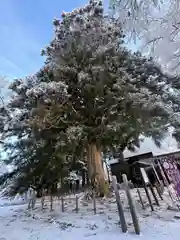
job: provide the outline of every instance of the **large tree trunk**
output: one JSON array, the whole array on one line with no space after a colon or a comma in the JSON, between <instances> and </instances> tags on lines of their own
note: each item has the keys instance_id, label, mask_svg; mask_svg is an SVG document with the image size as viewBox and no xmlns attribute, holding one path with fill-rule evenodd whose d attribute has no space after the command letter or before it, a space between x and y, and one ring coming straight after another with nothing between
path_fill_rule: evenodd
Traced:
<instances>
[{"instance_id":1,"label":"large tree trunk","mask_svg":"<svg viewBox=\"0 0 180 240\"><path fill-rule=\"evenodd\" d=\"M106 188L105 175L101 158L101 149L96 146L96 144L89 144L88 147L87 155L88 165L89 176L91 180L92 183L92 180L95 184L96 189L100 195L100 196L104 196L106 192Z\"/></svg>"},{"instance_id":2,"label":"large tree trunk","mask_svg":"<svg viewBox=\"0 0 180 240\"><path fill-rule=\"evenodd\" d=\"M92 150L91 145L88 145L87 150L87 160L88 172L87 177L88 175L88 179L91 183L93 177L94 169L92 158Z\"/></svg>"}]
</instances>

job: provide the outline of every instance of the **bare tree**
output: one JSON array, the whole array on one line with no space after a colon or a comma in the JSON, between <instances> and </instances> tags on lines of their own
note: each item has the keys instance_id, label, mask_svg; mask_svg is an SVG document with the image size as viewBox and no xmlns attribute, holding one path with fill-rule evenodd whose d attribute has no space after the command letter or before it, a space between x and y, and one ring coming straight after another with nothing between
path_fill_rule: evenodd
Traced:
<instances>
[{"instance_id":1,"label":"bare tree","mask_svg":"<svg viewBox=\"0 0 180 240\"><path fill-rule=\"evenodd\" d=\"M159 62L163 65L166 70L171 72L178 73L180 69L180 63L179 59L180 55L180 36L179 32L180 26L180 17L179 13L180 9L180 2L177 0L161 0L139 0L141 1L133 0L110 0L111 15L116 13L122 22L123 28L128 36L128 41L134 40L136 44L140 45L141 50L146 53L150 54Z\"/></svg>"}]
</instances>

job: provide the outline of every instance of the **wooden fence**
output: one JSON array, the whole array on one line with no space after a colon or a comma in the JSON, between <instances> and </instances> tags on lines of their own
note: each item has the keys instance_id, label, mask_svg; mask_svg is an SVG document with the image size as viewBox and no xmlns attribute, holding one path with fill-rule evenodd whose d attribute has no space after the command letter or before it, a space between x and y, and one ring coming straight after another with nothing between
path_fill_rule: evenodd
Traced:
<instances>
[{"instance_id":1,"label":"wooden fence","mask_svg":"<svg viewBox=\"0 0 180 240\"><path fill-rule=\"evenodd\" d=\"M136 205L134 201L134 195L132 195L132 191L136 191L137 195L142 211L150 207L150 211L154 211L154 206L159 207L163 198L162 193L157 186L152 186L148 181L144 181L144 186L141 190L136 187L135 189L131 190L129 186L127 177L124 173L123 177L123 181L124 191L119 191L116 177L114 175L112 178L112 182L113 188L115 195L115 197L109 199L113 200L117 207L116 210L118 212L120 225L123 233L127 232L128 228L123 201L125 198L128 205L129 211L131 215L132 221L136 235L140 235L140 225L136 208ZM70 202L73 207L73 212L79 213L84 203L86 207L90 205L90 210L95 214L99 213L99 206L103 205L102 199L96 198L95 192L92 192L92 198L84 200L84 193L81 195L71 196L73 197L64 196L54 197L50 196L47 201L47 196L41 199L42 207L43 209L47 204L50 205L50 210L52 211L56 201L58 202L58 207L61 212L68 212L68 206L67 202ZM144 187L144 193L142 197L143 189ZM122 200L122 192L124 198Z\"/></svg>"}]
</instances>

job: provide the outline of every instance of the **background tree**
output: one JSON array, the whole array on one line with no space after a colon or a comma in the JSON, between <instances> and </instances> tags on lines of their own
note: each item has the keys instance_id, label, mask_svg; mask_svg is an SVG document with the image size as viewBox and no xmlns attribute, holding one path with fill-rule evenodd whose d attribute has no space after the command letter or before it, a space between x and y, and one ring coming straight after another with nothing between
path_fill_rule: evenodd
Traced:
<instances>
[{"instance_id":1,"label":"background tree","mask_svg":"<svg viewBox=\"0 0 180 240\"><path fill-rule=\"evenodd\" d=\"M83 167L82 164L73 161L77 154L80 154L78 149L73 148L65 132L69 122L66 122L66 117L63 112L63 103L67 101L66 96L65 85L60 83L58 88L55 89L56 98L53 94L53 76L49 70L47 73L46 68L40 70L38 73L31 77L24 79L17 79L8 87L13 91L13 96L6 108L9 112L9 118L5 118L3 122L4 127L3 132L4 150L9 153L5 162L14 166L14 168L12 172L1 177L1 185L7 188L4 194L6 195L13 196L19 192L25 192L31 184L38 192L45 188L50 191L55 189L58 182L64 183L64 178L67 178L71 170L78 167L80 171ZM53 101L53 97L59 104L62 103L62 108L56 106L55 101ZM52 102L48 102L48 96L50 96ZM56 123L58 118L58 126ZM49 110L47 115L47 109Z\"/></svg>"},{"instance_id":2,"label":"background tree","mask_svg":"<svg viewBox=\"0 0 180 240\"><path fill-rule=\"evenodd\" d=\"M137 45L141 47L145 53L149 53L158 61L162 64L165 69L171 72L179 73L180 66L179 55L179 49L180 45L179 38L179 34L180 20L179 15L180 5L178 0L163 1L155 0L139 1L135 0L131 1L127 0L123 1L110 0L110 8L117 14L121 20L125 32L129 38L129 40L136 40Z\"/></svg>"}]
</instances>

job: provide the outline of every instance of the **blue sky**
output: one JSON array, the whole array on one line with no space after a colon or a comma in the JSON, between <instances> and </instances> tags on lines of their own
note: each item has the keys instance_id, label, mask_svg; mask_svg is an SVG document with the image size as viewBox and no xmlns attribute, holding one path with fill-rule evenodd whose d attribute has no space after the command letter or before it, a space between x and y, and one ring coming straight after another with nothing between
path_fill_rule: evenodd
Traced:
<instances>
[{"instance_id":1,"label":"blue sky","mask_svg":"<svg viewBox=\"0 0 180 240\"><path fill-rule=\"evenodd\" d=\"M54 17L60 17L62 11L70 11L75 8L85 5L90 0L0 0L0 76L4 76L11 80L17 77L22 77L26 76L35 72L42 66L44 59L40 55L41 49L49 43L52 38L53 34L53 29L52 22ZM109 0L105 0L106 6Z\"/></svg>"},{"instance_id":2,"label":"blue sky","mask_svg":"<svg viewBox=\"0 0 180 240\"><path fill-rule=\"evenodd\" d=\"M66 1L58 0L0 0L0 76L5 76L10 79L17 77L23 77L33 73L41 67L43 63L43 57L40 56L40 52L43 47L52 39L53 33L52 21L54 17L60 17L62 10L66 11L70 11L75 8L83 5L87 3L87 0L64 0Z\"/></svg>"}]
</instances>

